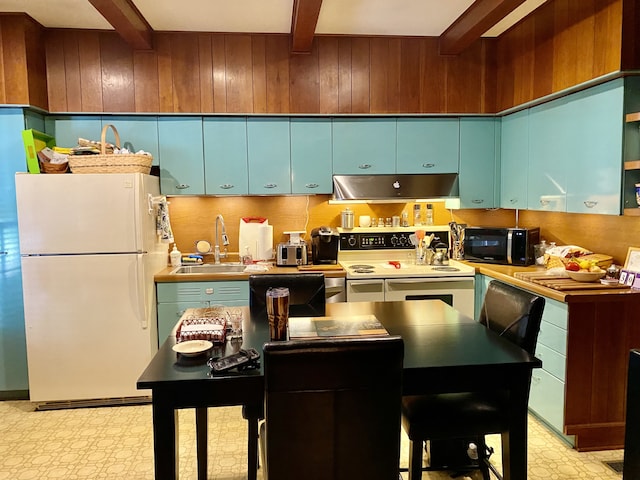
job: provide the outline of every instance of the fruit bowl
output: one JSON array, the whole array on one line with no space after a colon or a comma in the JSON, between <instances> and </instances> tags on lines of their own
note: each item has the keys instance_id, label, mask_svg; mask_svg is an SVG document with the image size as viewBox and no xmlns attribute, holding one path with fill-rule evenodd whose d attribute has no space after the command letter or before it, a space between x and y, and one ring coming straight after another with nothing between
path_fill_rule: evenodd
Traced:
<instances>
[{"instance_id":1,"label":"fruit bowl","mask_svg":"<svg viewBox=\"0 0 640 480\"><path fill-rule=\"evenodd\" d=\"M574 280L581 282L593 282L597 281L605 275L605 271L598 272L582 271L573 271L567 270L566 273Z\"/></svg>"}]
</instances>

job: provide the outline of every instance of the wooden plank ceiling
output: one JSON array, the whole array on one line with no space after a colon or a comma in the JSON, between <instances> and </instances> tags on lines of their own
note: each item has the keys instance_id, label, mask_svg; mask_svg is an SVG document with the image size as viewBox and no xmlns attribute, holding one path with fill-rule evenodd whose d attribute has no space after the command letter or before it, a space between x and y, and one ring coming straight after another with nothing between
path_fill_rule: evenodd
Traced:
<instances>
[{"instance_id":1,"label":"wooden plank ceiling","mask_svg":"<svg viewBox=\"0 0 640 480\"><path fill-rule=\"evenodd\" d=\"M477 0L440 36L440 55L458 55L478 39L485 32L522 4L525 0ZM119 35L135 50L153 50L153 30L131 0L88 0L114 28ZM291 52L305 54L310 53L323 0L294 0L292 12L291 31Z\"/></svg>"}]
</instances>

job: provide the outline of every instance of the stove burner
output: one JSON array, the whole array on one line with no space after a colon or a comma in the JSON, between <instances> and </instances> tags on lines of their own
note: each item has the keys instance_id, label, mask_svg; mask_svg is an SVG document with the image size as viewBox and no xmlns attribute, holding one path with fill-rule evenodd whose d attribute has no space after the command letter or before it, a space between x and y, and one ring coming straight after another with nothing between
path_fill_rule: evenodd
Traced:
<instances>
[{"instance_id":1,"label":"stove burner","mask_svg":"<svg viewBox=\"0 0 640 480\"><path fill-rule=\"evenodd\" d=\"M354 267L353 272L355 273L359 273L364 274L368 273L372 273L375 271L372 269L361 268L355 269Z\"/></svg>"},{"instance_id":2,"label":"stove burner","mask_svg":"<svg viewBox=\"0 0 640 480\"><path fill-rule=\"evenodd\" d=\"M452 272L456 271L460 271L460 269L455 267L449 266L436 266L432 268L436 271Z\"/></svg>"},{"instance_id":3,"label":"stove burner","mask_svg":"<svg viewBox=\"0 0 640 480\"><path fill-rule=\"evenodd\" d=\"M363 270L361 269L369 270L373 270L374 268L374 266L367 264L354 264L356 265L351 265L349 268L356 270Z\"/></svg>"}]
</instances>

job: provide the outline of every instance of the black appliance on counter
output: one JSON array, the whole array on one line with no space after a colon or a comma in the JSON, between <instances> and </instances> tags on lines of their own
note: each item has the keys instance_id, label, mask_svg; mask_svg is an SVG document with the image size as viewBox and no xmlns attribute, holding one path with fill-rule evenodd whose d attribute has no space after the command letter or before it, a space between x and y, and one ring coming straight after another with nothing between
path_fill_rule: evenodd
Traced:
<instances>
[{"instance_id":1,"label":"black appliance on counter","mask_svg":"<svg viewBox=\"0 0 640 480\"><path fill-rule=\"evenodd\" d=\"M524 266L534 264L534 245L540 243L540 228L509 228L487 227L466 227L464 235L464 259L469 261Z\"/></svg>"},{"instance_id":2,"label":"black appliance on counter","mask_svg":"<svg viewBox=\"0 0 640 480\"><path fill-rule=\"evenodd\" d=\"M339 241L339 235L338 231L327 226L322 226L312 230L311 233L312 259L312 263L316 265L337 264Z\"/></svg>"}]
</instances>

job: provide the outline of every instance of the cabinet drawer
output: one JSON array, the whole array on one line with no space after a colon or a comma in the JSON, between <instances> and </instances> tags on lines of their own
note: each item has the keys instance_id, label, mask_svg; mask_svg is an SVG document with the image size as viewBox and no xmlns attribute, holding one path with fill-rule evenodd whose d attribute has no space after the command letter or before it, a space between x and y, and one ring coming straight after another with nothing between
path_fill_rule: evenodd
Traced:
<instances>
[{"instance_id":1,"label":"cabinet drawer","mask_svg":"<svg viewBox=\"0 0 640 480\"><path fill-rule=\"evenodd\" d=\"M564 402L565 398L564 387L564 383L557 378L542 369L534 369L532 375L531 387L529 401L529 409L536 413L559 432L563 433L564 415Z\"/></svg>"},{"instance_id":2,"label":"cabinet drawer","mask_svg":"<svg viewBox=\"0 0 640 480\"><path fill-rule=\"evenodd\" d=\"M543 345L553 350L562 355L566 356L567 346L566 348L567 340L567 331L560 328L545 321L543 321L541 325L538 340L538 345Z\"/></svg>"},{"instance_id":3,"label":"cabinet drawer","mask_svg":"<svg viewBox=\"0 0 640 480\"><path fill-rule=\"evenodd\" d=\"M248 305L249 301L249 290L248 281L223 281L219 282L187 282L161 283L157 284L157 299L158 303L176 302L195 302L224 303L231 306L230 302L239 302L232 305Z\"/></svg>"},{"instance_id":4,"label":"cabinet drawer","mask_svg":"<svg viewBox=\"0 0 640 480\"><path fill-rule=\"evenodd\" d=\"M545 297L545 305L543 315L543 321L556 326L567 331L568 319L568 308L567 304Z\"/></svg>"},{"instance_id":5,"label":"cabinet drawer","mask_svg":"<svg viewBox=\"0 0 640 480\"><path fill-rule=\"evenodd\" d=\"M566 364L566 357L560 354L554 350L538 342L536 351L536 355L543 363L542 368L546 371L557 377L559 379L563 381L565 380Z\"/></svg>"}]
</instances>

